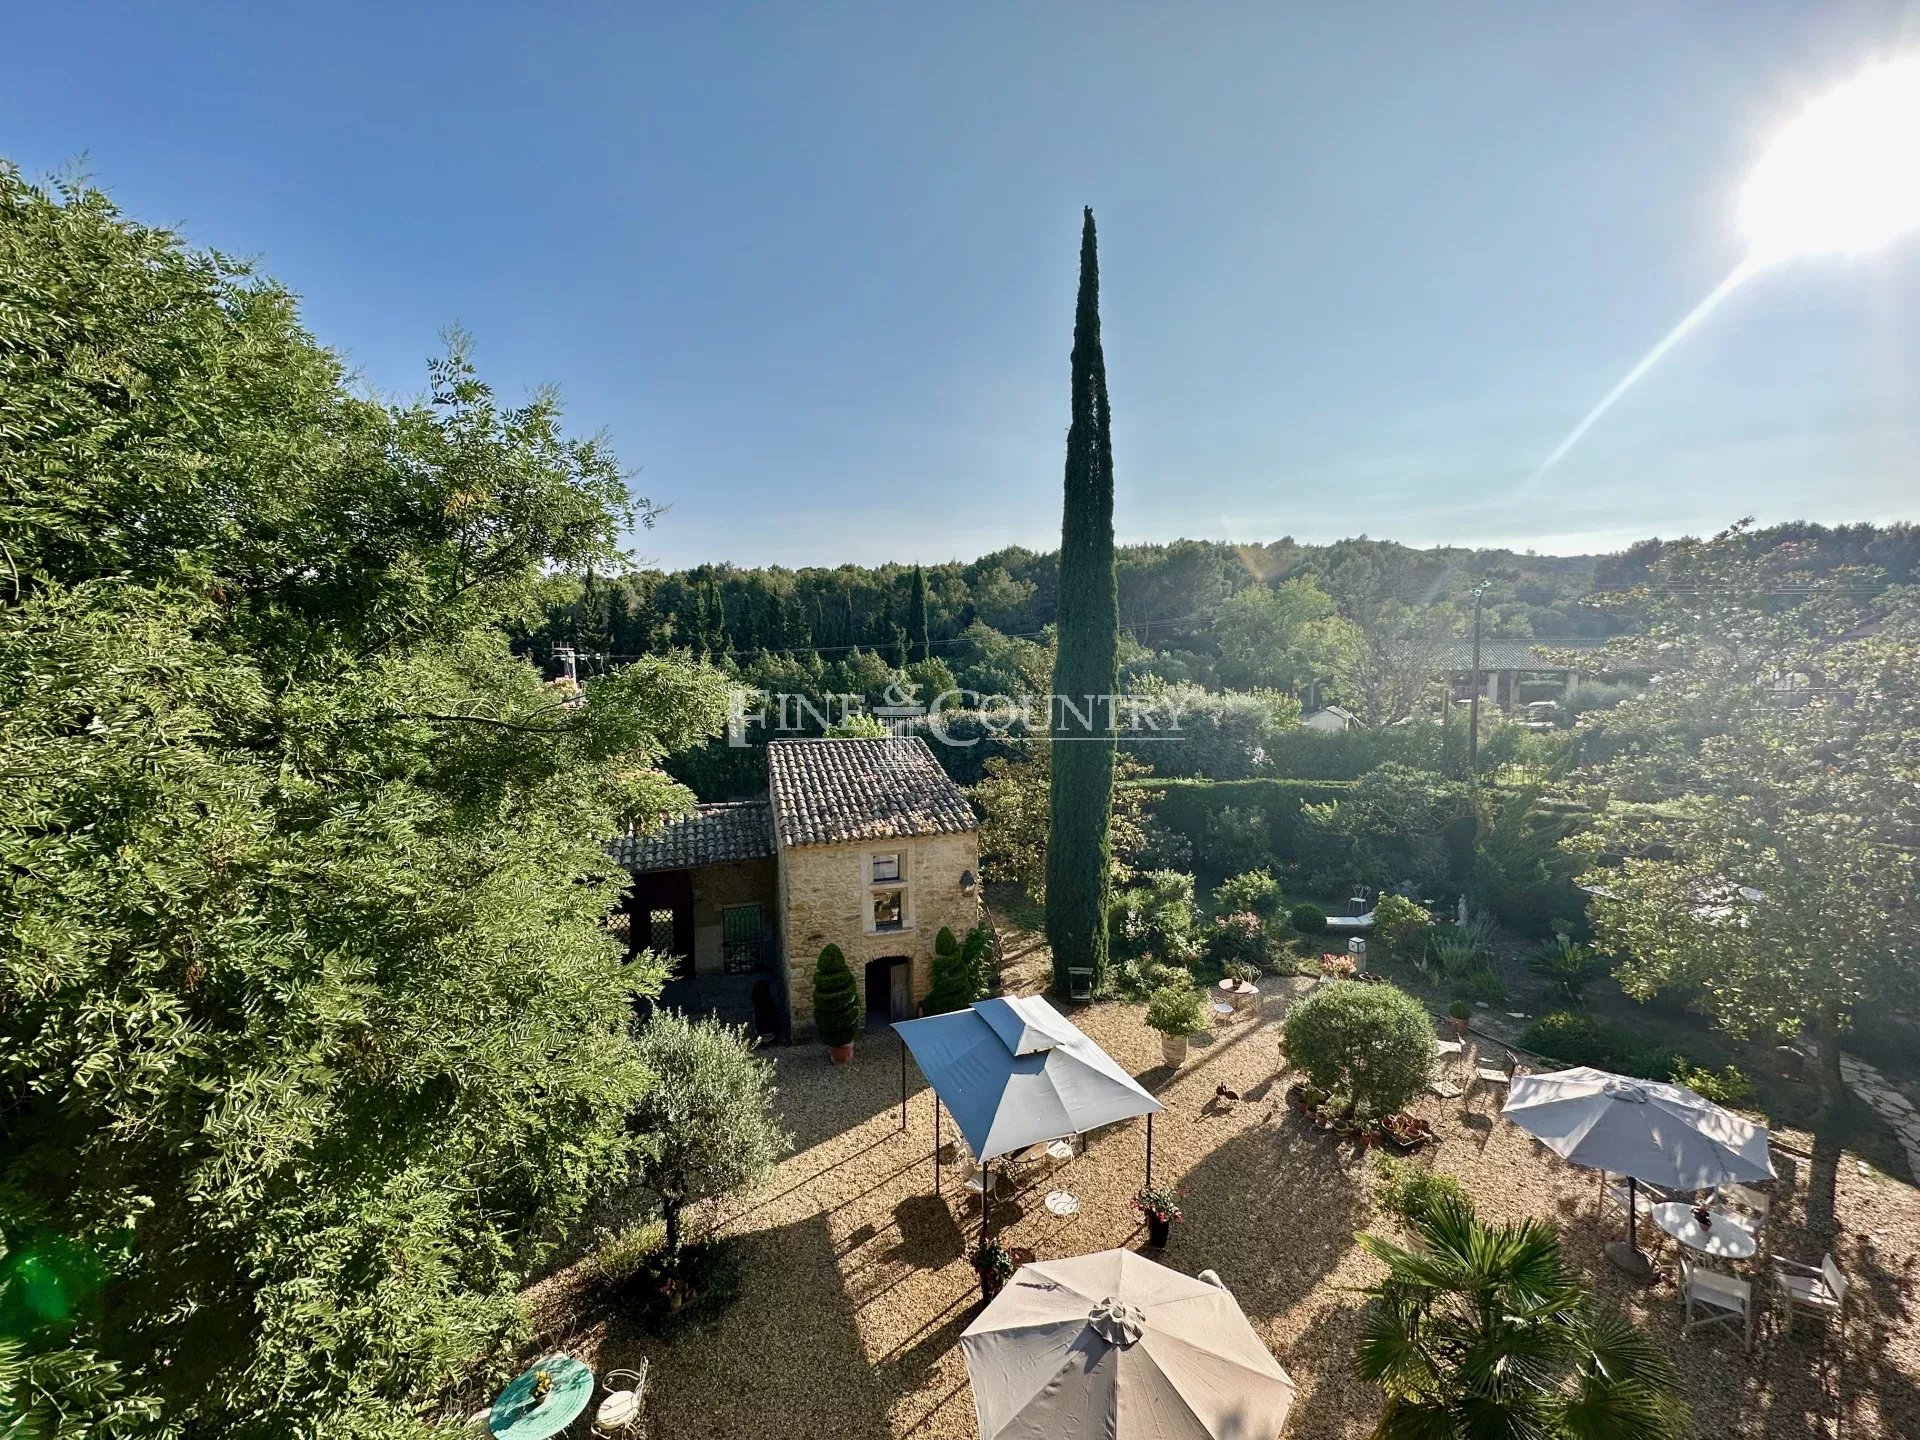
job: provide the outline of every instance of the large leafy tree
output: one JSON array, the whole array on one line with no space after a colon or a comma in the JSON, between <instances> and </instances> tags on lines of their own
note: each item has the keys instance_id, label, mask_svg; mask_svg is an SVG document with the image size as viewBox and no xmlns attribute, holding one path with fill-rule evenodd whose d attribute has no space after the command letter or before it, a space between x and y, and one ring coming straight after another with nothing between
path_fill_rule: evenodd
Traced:
<instances>
[{"instance_id":1,"label":"large leafy tree","mask_svg":"<svg viewBox=\"0 0 1920 1440\"><path fill-rule=\"evenodd\" d=\"M1359 1236L1361 1246L1387 1266L1387 1275L1371 1288L1355 1365L1361 1377L1384 1388L1387 1406L1375 1433L1382 1440L1478 1440L1493 1436L1567 1440L1677 1440L1686 1433L1686 1410L1674 1396L1674 1369L1665 1350L1616 1312L1599 1310L1565 1271L1552 1228L1534 1219L1513 1226L1484 1224L1459 1199L1443 1198L1413 1223L1420 1247L1409 1250L1373 1235Z\"/></svg>"},{"instance_id":2,"label":"large leafy tree","mask_svg":"<svg viewBox=\"0 0 1920 1440\"><path fill-rule=\"evenodd\" d=\"M1104 983L1108 964L1107 903L1115 748L1114 696L1118 683L1118 609L1113 530L1114 481L1108 394L1100 332L1097 239L1091 208L1084 211L1079 286L1071 366L1071 419L1067 443L1052 730L1058 744L1051 771L1049 836L1046 856L1047 930L1056 987L1065 994L1071 970L1091 970L1096 984Z\"/></svg>"},{"instance_id":3,"label":"large leafy tree","mask_svg":"<svg viewBox=\"0 0 1920 1440\"><path fill-rule=\"evenodd\" d=\"M1843 1097L1838 1061L1842 1035L1862 1006L1910 1003L1920 992L1920 914L1912 892L1920 839L1920 634L1910 594L1886 588L1866 570L1806 573L1792 547L1754 553L1743 525L1710 540L1674 545L1654 561L1648 583L1628 599L1648 610L1648 632L1621 646L1658 676L1644 695L1612 711L1586 745L1598 757L1584 774L1601 809L1599 823L1571 841L1594 863L1586 878L1597 945L1620 960L1618 976L1630 993L1645 996L1667 987L1698 989L1715 1018L1735 1034L1787 1038L1809 1028L1815 1037L1829 1103Z\"/></svg>"},{"instance_id":4,"label":"large leafy tree","mask_svg":"<svg viewBox=\"0 0 1920 1440\"><path fill-rule=\"evenodd\" d=\"M629 1152L623 1118L649 1081L628 1037L629 1002L661 979L651 962L626 967L602 920L620 882L597 837L656 820L688 798L657 769L663 754L717 730L725 711L716 676L677 661L652 660L569 692L508 653L503 624L532 617L553 575L618 565L617 536L634 517L619 468L598 446L566 437L551 394L507 409L476 376L458 336L421 400L395 407L353 393L336 359L300 329L289 294L240 266L125 219L95 190L46 191L0 171L0 777L0 1213L14 1281L33 1263L61 1295L0 1359L0 1418L28 1433L149 1412L146 1434L406 1433L419 1402L520 1326L514 1295L529 1266Z\"/></svg>"},{"instance_id":5,"label":"large leafy tree","mask_svg":"<svg viewBox=\"0 0 1920 1440\"><path fill-rule=\"evenodd\" d=\"M1220 650L1219 677L1228 684L1245 688L1264 687L1299 693L1316 693L1322 681L1353 666L1358 645L1351 625L1338 616L1334 600L1309 577L1300 576L1274 586L1256 584L1240 589L1218 606L1212 629Z\"/></svg>"},{"instance_id":6,"label":"large leafy tree","mask_svg":"<svg viewBox=\"0 0 1920 1440\"><path fill-rule=\"evenodd\" d=\"M1023 741L1019 755L992 757L985 762L986 777L968 792L983 816L981 829L982 863L989 878L1020 883L1034 902L1051 907L1048 887L1052 781L1055 759L1054 745L1046 736L1032 736ZM1145 848L1147 807L1162 793L1133 785L1114 785L1109 816L1109 883L1124 872L1127 862ZM1115 757L1115 777L1119 781L1146 779L1152 774L1149 767L1123 753Z\"/></svg>"}]
</instances>

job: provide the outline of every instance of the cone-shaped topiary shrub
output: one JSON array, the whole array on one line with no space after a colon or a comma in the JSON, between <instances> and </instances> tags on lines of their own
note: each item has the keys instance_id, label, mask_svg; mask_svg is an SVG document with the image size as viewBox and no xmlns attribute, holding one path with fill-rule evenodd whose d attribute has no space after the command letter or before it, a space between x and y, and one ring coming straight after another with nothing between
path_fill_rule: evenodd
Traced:
<instances>
[{"instance_id":1,"label":"cone-shaped topiary shrub","mask_svg":"<svg viewBox=\"0 0 1920 1440\"><path fill-rule=\"evenodd\" d=\"M959 1010L971 1004L978 995L973 967L950 929L942 926L936 937L930 990L922 1006L922 1013L929 1016Z\"/></svg>"},{"instance_id":2,"label":"cone-shaped topiary shrub","mask_svg":"<svg viewBox=\"0 0 1920 1440\"><path fill-rule=\"evenodd\" d=\"M860 996L854 978L841 949L829 943L821 952L815 968L812 991L815 1022L821 1042L831 1047L851 1044L859 1033L863 1016Z\"/></svg>"}]
</instances>

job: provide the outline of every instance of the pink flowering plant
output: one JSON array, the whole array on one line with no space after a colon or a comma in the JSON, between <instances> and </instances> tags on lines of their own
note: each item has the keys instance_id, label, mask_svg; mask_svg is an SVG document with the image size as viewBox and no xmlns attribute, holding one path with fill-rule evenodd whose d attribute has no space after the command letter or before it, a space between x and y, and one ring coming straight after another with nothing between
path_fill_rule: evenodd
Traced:
<instances>
[{"instance_id":1,"label":"pink flowering plant","mask_svg":"<svg viewBox=\"0 0 1920 1440\"><path fill-rule=\"evenodd\" d=\"M1132 1198L1132 1208L1143 1216L1155 1219L1164 1223L1182 1220L1177 1191L1172 1185L1160 1184L1144 1187Z\"/></svg>"}]
</instances>

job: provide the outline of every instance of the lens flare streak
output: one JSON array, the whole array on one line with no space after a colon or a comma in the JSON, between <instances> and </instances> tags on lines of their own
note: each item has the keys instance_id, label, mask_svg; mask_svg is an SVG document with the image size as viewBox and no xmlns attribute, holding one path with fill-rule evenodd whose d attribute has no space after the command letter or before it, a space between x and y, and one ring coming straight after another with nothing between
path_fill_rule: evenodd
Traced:
<instances>
[{"instance_id":1,"label":"lens flare streak","mask_svg":"<svg viewBox=\"0 0 1920 1440\"><path fill-rule=\"evenodd\" d=\"M1547 457L1529 479L1529 486L1537 482L1556 466L1612 407L1670 351L1748 279L1764 266L1750 256L1738 265L1663 338L1646 353L1602 398Z\"/></svg>"}]
</instances>

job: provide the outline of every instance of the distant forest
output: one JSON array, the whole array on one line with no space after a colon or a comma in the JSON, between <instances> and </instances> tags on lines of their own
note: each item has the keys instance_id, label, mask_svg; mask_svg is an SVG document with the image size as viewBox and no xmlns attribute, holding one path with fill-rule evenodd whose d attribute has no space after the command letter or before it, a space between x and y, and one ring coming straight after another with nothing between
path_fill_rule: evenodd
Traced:
<instances>
[{"instance_id":1,"label":"distant forest","mask_svg":"<svg viewBox=\"0 0 1920 1440\"><path fill-rule=\"evenodd\" d=\"M1389 612L1439 635L1463 632L1476 588L1484 585L1483 616L1487 636L1584 640L1632 628L1633 608L1607 602L1643 582L1667 542L1652 538L1609 555L1549 556L1501 549L1415 548L1364 537L1311 546L1288 537L1265 545L1186 540L1121 548L1118 561L1120 616L1133 666L1170 680L1230 688L1276 683L1230 655L1237 626L1267 603L1262 590L1316 614L1328 607L1344 620L1364 623ZM830 659L864 651L896 670L914 661L978 651L1002 639L1043 641L1057 611L1057 556L1013 546L962 564L750 568L717 564L670 572L646 569L559 587L541 624L516 636L518 647L550 666L555 645L572 645L588 675L640 655L682 650L722 663L775 655ZM1755 548L1793 547L1797 563L1813 573L1869 566L1883 583L1911 584L1920 566L1920 529L1908 524L1828 526L1793 522L1751 532Z\"/></svg>"}]
</instances>

